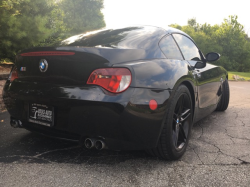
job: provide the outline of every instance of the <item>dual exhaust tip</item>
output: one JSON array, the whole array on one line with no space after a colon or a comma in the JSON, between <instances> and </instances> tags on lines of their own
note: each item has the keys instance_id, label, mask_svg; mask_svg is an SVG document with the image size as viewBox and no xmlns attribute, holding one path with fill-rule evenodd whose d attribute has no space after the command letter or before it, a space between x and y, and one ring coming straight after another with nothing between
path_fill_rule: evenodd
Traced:
<instances>
[{"instance_id":1,"label":"dual exhaust tip","mask_svg":"<svg viewBox=\"0 0 250 187\"><path fill-rule=\"evenodd\" d=\"M84 142L85 147L89 149L93 148L94 146L97 150L101 150L105 148L106 147L105 143L101 140L98 140L90 138L86 138Z\"/></svg>"},{"instance_id":2,"label":"dual exhaust tip","mask_svg":"<svg viewBox=\"0 0 250 187\"><path fill-rule=\"evenodd\" d=\"M105 148L106 146L104 142L105 141L99 140L98 140L91 138L86 138L84 142L85 147L89 149L93 148L94 146L97 150L101 150ZM18 120L11 118L10 123L10 125L14 128L22 128L22 122L19 120Z\"/></svg>"},{"instance_id":3,"label":"dual exhaust tip","mask_svg":"<svg viewBox=\"0 0 250 187\"><path fill-rule=\"evenodd\" d=\"M18 120L11 118L10 123L10 125L14 128L22 128L22 122L19 120Z\"/></svg>"}]
</instances>

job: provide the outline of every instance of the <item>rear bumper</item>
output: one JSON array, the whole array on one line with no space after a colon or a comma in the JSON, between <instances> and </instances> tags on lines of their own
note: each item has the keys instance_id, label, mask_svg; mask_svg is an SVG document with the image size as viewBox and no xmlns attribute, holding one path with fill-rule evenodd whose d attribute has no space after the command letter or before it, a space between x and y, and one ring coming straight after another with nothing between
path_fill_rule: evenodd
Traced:
<instances>
[{"instance_id":1,"label":"rear bumper","mask_svg":"<svg viewBox=\"0 0 250 187\"><path fill-rule=\"evenodd\" d=\"M51 136L79 141L88 137L95 138L100 138L104 140L108 148L118 150L147 149L156 147L161 131L166 108L167 101L170 95L170 91L166 90L158 90L139 88L128 88L125 92L118 94L113 94L109 93L97 86L87 86L81 87L73 86L58 86L42 83L27 82L15 80L14 82L10 83L7 81L3 91L3 98L7 109L12 117L21 121L24 128ZM28 122L28 111L30 103L38 103L54 107L55 113L53 127L48 127ZM158 104L158 108L154 111L150 110L148 104L151 99L155 99Z\"/></svg>"}]
</instances>

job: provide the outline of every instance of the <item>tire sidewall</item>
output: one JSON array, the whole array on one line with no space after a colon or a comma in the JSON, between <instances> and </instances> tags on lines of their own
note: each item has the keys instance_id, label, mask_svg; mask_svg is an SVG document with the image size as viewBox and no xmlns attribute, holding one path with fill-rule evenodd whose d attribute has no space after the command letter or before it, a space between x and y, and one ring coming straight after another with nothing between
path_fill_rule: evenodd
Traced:
<instances>
[{"instance_id":1,"label":"tire sidewall","mask_svg":"<svg viewBox=\"0 0 250 187\"><path fill-rule=\"evenodd\" d=\"M193 122L193 105L191 96L189 91L187 87L183 85L180 85L173 94L173 96L171 99L172 101L168 109L166 120L164 124L165 126L166 124L167 134L167 142L165 142L169 145L167 145L168 149L172 149L170 150L168 150L170 158L177 159L179 158L185 153L189 140L191 132L191 130ZM175 108L179 98L182 94L186 94L189 98L189 100L191 108L191 115L192 117L190 125L189 123L188 136L186 142L183 148L179 150L178 150L175 148L172 136L173 126L173 117Z\"/></svg>"}]
</instances>

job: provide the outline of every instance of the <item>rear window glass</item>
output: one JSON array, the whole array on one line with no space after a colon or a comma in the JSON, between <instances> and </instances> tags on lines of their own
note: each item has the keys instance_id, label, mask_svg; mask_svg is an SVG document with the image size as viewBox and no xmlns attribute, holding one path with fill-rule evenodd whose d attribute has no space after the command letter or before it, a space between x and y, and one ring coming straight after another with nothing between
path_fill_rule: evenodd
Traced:
<instances>
[{"instance_id":1,"label":"rear window glass","mask_svg":"<svg viewBox=\"0 0 250 187\"><path fill-rule=\"evenodd\" d=\"M78 46L95 47L99 47L97 46L104 47L115 47L127 39L128 36L132 36L140 32L141 27L130 27L126 28L119 29L111 30L113 29L107 30L103 30L95 31L79 35L73 36L67 39L62 41L59 45L64 46Z\"/></svg>"}]
</instances>

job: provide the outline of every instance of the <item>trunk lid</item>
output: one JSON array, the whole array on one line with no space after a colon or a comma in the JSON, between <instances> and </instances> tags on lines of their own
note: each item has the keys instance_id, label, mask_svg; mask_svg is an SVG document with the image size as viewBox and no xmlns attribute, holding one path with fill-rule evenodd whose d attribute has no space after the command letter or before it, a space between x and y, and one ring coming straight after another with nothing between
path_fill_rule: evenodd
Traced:
<instances>
[{"instance_id":1,"label":"trunk lid","mask_svg":"<svg viewBox=\"0 0 250 187\"><path fill-rule=\"evenodd\" d=\"M73 50L69 47L65 50L54 48L45 48L33 48L32 50L28 50L24 51L17 56L16 61L16 65L18 72L18 80L37 82L51 83L67 85L77 84L77 85L81 84L82 85L86 84L88 78L94 69L109 67L112 65L106 59L98 55L91 53L81 51L77 51ZM45 69L42 70L38 67L42 65ZM41 63L45 61L48 63Z\"/></svg>"}]
</instances>

